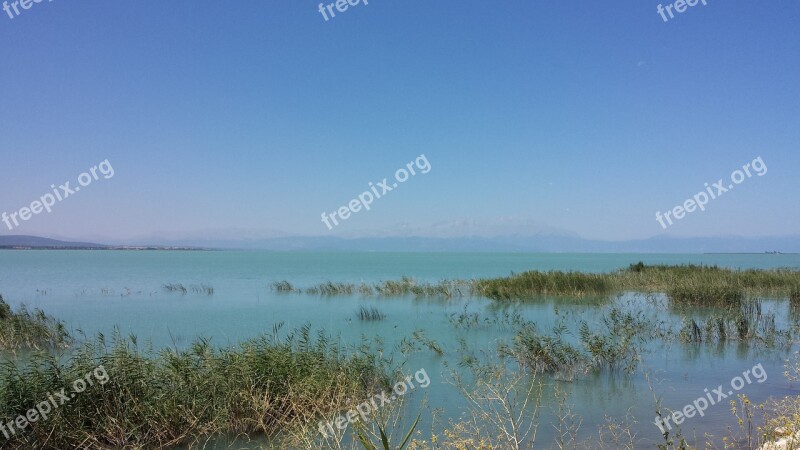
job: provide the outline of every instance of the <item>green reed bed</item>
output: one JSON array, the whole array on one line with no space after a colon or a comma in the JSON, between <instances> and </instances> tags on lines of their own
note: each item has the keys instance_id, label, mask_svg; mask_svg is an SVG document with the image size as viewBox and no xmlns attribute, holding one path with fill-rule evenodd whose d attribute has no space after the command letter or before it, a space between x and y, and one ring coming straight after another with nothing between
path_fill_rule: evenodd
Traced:
<instances>
[{"instance_id":1,"label":"green reed bed","mask_svg":"<svg viewBox=\"0 0 800 450\"><path fill-rule=\"evenodd\" d=\"M278 331L231 348L216 349L206 340L197 340L189 349L156 351L138 348L136 339L115 337L109 345L102 336L78 348L66 363L51 354L39 353L23 363L8 362L0 368L0 421L7 423L78 379L101 365L108 376L107 383L93 385L53 411L48 418L32 424L3 443L2 448L16 449L115 448L160 448L179 445L197 447L216 435L271 435L294 425L311 423L322 415L337 411L351 398L360 398L387 382L384 361L363 351L346 352L323 337L312 338L307 327L278 339Z\"/></svg>"},{"instance_id":2,"label":"green reed bed","mask_svg":"<svg viewBox=\"0 0 800 450\"><path fill-rule=\"evenodd\" d=\"M526 298L539 295L560 295L575 296L598 295L610 293L613 289L612 276L605 274L593 274L577 272L548 271L550 272L532 271L503 278L477 280L474 285L476 292L487 297L497 299L505 299Z\"/></svg>"},{"instance_id":3,"label":"green reed bed","mask_svg":"<svg viewBox=\"0 0 800 450\"><path fill-rule=\"evenodd\" d=\"M0 294L0 350L13 351L19 350L34 349L67 348L72 341L63 323L47 315L40 310L29 311L24 304L15 311L8 305Z\"/></svg>"},{"instance_id":4,"label":"green reed bed","mask_svg":"<svg viewBox=\"0 0 800 450\"><path fill-rule=\"evenodd\" d=\"M759 295L789 298L800 304L800 271L786 269L766 270L734 270L711 266L687 265L646 265L640 262L622 270L601 274L577 272L551 271L531 271L500 278L469 280L444 280L437 283L420 282L410 277L370 284L364 283L358 284L326 282L306 289L299 289L287 281L273 283L272 288L278 292L304 292L308 294L329 296L344 295L380 296L387 297L394 296L439 297L448 298L478 295L498 300L530 299L542 296L587 297L602 297L627 291L649 293L665 293L674 305L716 306L739 305L746 297Z\"/></svg>"},{"instance_id":5,"label":"green reed bed","mask_svg":"<svg viewBox=\"0 0 800 450\"><path fill-rule=\"evenodd\" d=\"M556 295L575 296L597 295L629 291L652 293L666 293L673 303L710 306L738 305L748 296L755 295L800 298L800 271L786 269L766 270L735 270L711 266L687 265L646 265L640 262L625 269L614 272L599 274L553 271L549 272L533 271L501 278L479 280L475 282L475 289L479 294L496 299L521 299L544 295Z\"/></svg>"},{"instance_id":6,"label":"green reed bed","mask_svg":"<svg viewBox=\"0 0 800 450\"><path fill-rule=\"evenodd\" d=\"M722 307L740 305L745 298L745 292L741 289L732 286L720 285L703 285L702 284L693 286L687 285L678 285L667 289L666 293L673 305L688 305L699 306Z\"/></svg>"},{"instance_id":7,"label":"green reed bed","mask_svg":"<svg viewBox=\"0 0 800 450\"><path fill-rule=\"evenodd\" d=\"M735 270L713 266L691 265L656 265L648 266L640 263L615 273L615 281L618 289L657 292L668 292L674 289L681 289L685 291L710 289L712 296L719 294L732 295L728 293L736 290L745 295L767 295L787 297L795 290L800 290L800 271L785 269L765 270L761 269Z\"/></svg>"}]
</instances>

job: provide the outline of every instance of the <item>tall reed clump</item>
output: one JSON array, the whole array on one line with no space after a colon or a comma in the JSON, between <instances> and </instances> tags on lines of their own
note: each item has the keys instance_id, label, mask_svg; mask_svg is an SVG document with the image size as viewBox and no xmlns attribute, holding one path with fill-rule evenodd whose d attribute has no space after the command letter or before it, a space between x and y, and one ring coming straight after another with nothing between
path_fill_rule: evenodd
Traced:
<instances>
[{"instance_id":1,"label":"tall reed clump","mask_svg":"<svg viewBox=\"0 0 800 450\"><path fill-rule=\"evenodd\" d=\"M50 317L37 308L31 313L24 304L14 312L0 294L0 350L17 351L15 350L35 349L39 350L57 348L66 348L70 346L73 340L62 322Z\"/></svg>"},{"instance_id":2,"label":"tall reed clump","mask_svg":"<svg viewBox=\"0 0 800 450\"><path fill-rule=\"evenodd\" d=\"M792 290L789 295L789 299L792 304L796 305L800 305L800 287L797 287Z\"/></svg>"},{"instance_id":3,"label":"tall reed clump","mask_svg":"<svg viewBox=\"0 0 800 450\"><path fill-rule=\"evenodd\" d=\"M684 342L695 343L705 342L712 343L731 341L760 341L771 345L777 343L790 343L792 334L790 330L781 330L777 328L775 314L762 312L762 305L760 300L748 300L735 307L731 307L726 310L709 315L702 319L691 317L684 318L682 327L679 334L680 339Z\"/></svg>"},{"instance_id":4,"label":"tall reed clump","mask_svg":"<svg viewBox=\"0 0 800 450\"><path fill-rule=\"evenodd\" d=\"M576 374L583 373L588 369L589 360L579 348L565 341L561 332L557 330L554 336L548 336L539 334L534 323L528 322L520 327L515 336L513 342L510 346L500 345L499 353L504 356L509 356L517 360L521 367L535 373L547 373L560 375L571 380Z\"/></svg>"},{"instance_id":5,"label":"tall reed clump","mask_svg":"<svg viewBox=\"0 0 800 450\"><path fill-rule=\"evenodd\" d=\"M475 290L481 295L496 299L517 299L526 298L537 295L562 295L575 296L600 295L609 293L613 288L611 276L606 274L595 274L576 272L550 271L552 272L530 271L504 278L477 280L474 284Z\"/></svg>"},{"instance_id":6,"label":"tall reed clump","mask_svg":"<svg viewBox=\"0 0 800 450\"><path fill-rule=\"evenodd\" d=\"M612 372L621 371L632 372L637 368L644 345L649 340L659 335L658 325L645 318L641 313L637 314L622 311L618 308L612 308L601 320L599 330L592 330L586 322L581 323L578 334L578 345L570 343L566 340L567 330L563 324L555 327L552 335L548 336L539 334L534 323L528 322L521 325L518 329L511 346L501 345L499 353L516 359L522 367L532 371L555 374L571 379L576 375L593 371L607 370Z\"/></svg>"},{"instance_id":7,"label":"tall reed clump","mask_svg":"<svg viewBox=\"0 0 800 450\"><path fill-rule=\"evenodd\" d=\"M115 338L108 346L103 335L79 348L67 362L43 352L23 363L10 363L0 367L0 421L6 423L48 398L48 394L68 387L101 364L108 375L108 382L102 385L96 383L53 412L47 419L36 422L4 443L3 449L53 449L162 448L174 446L196 447L209 438L222 434L273 435L286 427L340 410L349 398L361 398L387 383L384 361L366 352L346 351L322 336L313 339L307 326L280 339L278 331L230 348L216 349L206 340L198 340L186 350L165 350L158 352L139 348L135 338Z\"/></svg>"},{"instance_id":8,"label":"tall reed clump","mask_svg":"<svg viewBox=\"0 0 800 450\"><path fill-rule=\"evenodd\" d=\"M359 308L358 316L359 320L364 321L379 321L384 320L386 316L375 307L368 308L363 306Z\"/></svg>"},{"instance_id":9,"label":"tall reed clump","mask_svg":"<svg viewBox=\"0 0 800 450\"><path fill-rule=\"evenodd\" d=\"M644 345L649 339L655 337L658 333L658 329L654 323L644 317L642 313L623 312L618 308L613 308L602 318L600 331L591 331L587 323L582 321L579 332L580 341L591 357L592 367L596 369L607 369L611 371L617 371L622 370L629 373L633 372L637 368Z\"/></svg>"}]
</instances>

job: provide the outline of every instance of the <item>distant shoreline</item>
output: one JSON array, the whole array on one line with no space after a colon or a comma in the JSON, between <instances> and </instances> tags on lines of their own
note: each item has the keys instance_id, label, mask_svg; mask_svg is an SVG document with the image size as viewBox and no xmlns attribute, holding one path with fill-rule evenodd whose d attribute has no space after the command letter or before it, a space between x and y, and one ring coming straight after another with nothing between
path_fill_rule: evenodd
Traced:
<instances>
[{"instance_id":1,"label":"distant shoreline","mask_svg":"<svg viewBox=\"0 0 800 450\"><path fill-rule=\"evenodd\" d=\"M182 247L133 246L121 246L99 247L68 247L54 246L50 247L44 246L0 246L0 250L86 250L109 251L215 251L212 249L204 248Z\"/></svg>"}]
</instances>

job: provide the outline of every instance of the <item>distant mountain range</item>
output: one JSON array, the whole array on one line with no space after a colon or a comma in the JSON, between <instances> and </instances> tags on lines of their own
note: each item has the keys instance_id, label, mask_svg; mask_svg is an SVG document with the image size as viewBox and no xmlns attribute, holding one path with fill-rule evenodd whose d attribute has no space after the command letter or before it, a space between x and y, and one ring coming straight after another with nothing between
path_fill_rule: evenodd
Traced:
<instances>
[{"instance_id":1,"label":"distant mountain range","mask_svg":"<svg viewBox=\"0 0 800 450\"><path fill-rule=\"evenodd\" d=\"M369 252L521 252L544 253L763 253L767 252L800 253L800 236L752 238L746 237L707 237L685 238L660 236L639 240L617 241L590 240L574 235L540 233L532 235L453 237L397 236L343 238L339 237L270 237L258 238L248 237L176 239L153 239L148 242L118 242L102 244L51 239L33 236L0 236L0 248L130 250L226 249L289 251L346 251Z\"/></svg>"}]
</instances>

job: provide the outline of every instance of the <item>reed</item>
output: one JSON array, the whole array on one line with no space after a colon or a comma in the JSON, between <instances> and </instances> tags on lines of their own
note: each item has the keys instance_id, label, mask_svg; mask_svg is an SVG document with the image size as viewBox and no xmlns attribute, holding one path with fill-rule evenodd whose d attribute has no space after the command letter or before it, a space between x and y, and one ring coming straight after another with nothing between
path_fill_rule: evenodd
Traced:
<instances>
[{"instance_id":1,"label":"reed","mask_svg":"<svg viewBox=\"0 0 800 450\"><path fill-rule=\"evenodd\" d=\"M551 272L531 271L504 278L476 280L474 287L478 294L495 299L522 299L542 295L558 295L581 296L606 294L611 292L613 285L608 275L604 275L575 272L549 271Z\"/></svg>"},{"instance_id":2,"label":"reed","mask_svg":"<svg viewBox=\"0 0 800 450\"><path fill-rule=\"evenodd\" d=\"M607 273L592 273L553 271L531 271L500 278L469 280L443 280L436 283L421 282L409 277L370 284L358 284L326 282L301 291L310 294L334 296L359 294L365 296L374 295L388 297L404 296L450 298L478 295L497 300L522 299L532 299L544 296L595 297L602 298L619 292L665 293L675 305L719 306L738 306L747 296L762 295L789 297L800 304L800 271L786 269L741 271L710 266L688 265L649 265L639 262L625 269ZM272 286L279 292L301 292L285 280Z\"/></svg>"},{"instance_id":3,"label":"reed","mask_svg":"<svg viewBox=\"0 0 800 450\"><path fill-rule=\"evenodd\" d=\"M721 312L717 312L702 319L694 318L684 318L682 327L679 333L681 341L691 343L716 343L730 341L757 341L772 345L776 343L791 343L792 331L777 329L774 313L763 313L760 300L749 300L735 308L730 308Z\"/></svg>"},{"instance_id":4,"label":"reed","mask_svg":"<svg viewBox=\"0 0 800 450\"><path fill-rule=\"evenodd\" d=\"M192 285L191 288L192 293L205 295L212 296L214 295L214 287L209 285L203 284L200 285Z\"/></svg>"},{"instance_id":5,"label":"reed","mask_svg":"<svg viewBox=\"0 0 800 450\"><path fill-rule=\"evenodd\" d=\"M720 307L741 305L745 297L743 290L732 286L716 285L701 285L691 286L685 284L673 287L667 290L667 295L674 305L684 305L699 306Z\"/></svg>"},{"instance_id":6,"label":"reed","mask_svg":"<svg viewBox=\"0 0 800 450\"><path fill-rule=\"evenodd\" d=\"M637 368L643 348L644 343L658 335L658 329L653 322L645 318L642 313L623 312L618 308L613 308L601 319L599 331L591 331L587 323L583 322L580 327L579 336L581 342L591 358L591 366L596 370L606 369L613 372L622 370L629 373L633 372Z\"/></svg>"},{"instance_id":7,"label":"reed","mask_svg":"<svg viewBox=\"0 0 800 450\"><path fill-rule=\"evenodd\" d=\"M82 345L67 362L51 354L39 353L28 361L5 364L0 369L0 421L6 423L48 398L48 393L57 392L100 365L104 366L109 381L103 385L95 384L73 398L45 420L34 423L2 444L4 449L49 449L82 448L87 449L197 447L210 438L222 435L273 435L298 421L339 411L349 398L361 398L388 383L383 360L364 352L348 351L324 337L312 338L307 326L281 339L277 331L233 347L216 349L206 340L200 339L183 351L165 349L159 352L140 348L134 339L115 336L109 346L103 336Z\"/></svg>"},{"instance_id":8,"label":"reed","mask_svg":"<svg viewBox=\"0 0 800 450\"><path fill-rule=\"evenodd\" d=\"M549 272L533 271L501 278L478 280L474 282L474 292L495 299L528 299L543 295L583 296L592 295L605 295L627 291L649 293L666 293L672 302L677 305L716 306L738 306L747 296L758 295L791 297L800 298L800 271L786 269L764 270L735 270L711 266L689 265L647 265L640 262L620 271L599 274L553 271Z\"/></svg>"},{"instance_id":9,"label":"reed","mask_svg":"<svg viewBox=\"0 0 800 450\"><path fill-rule=\"evenodd\" d=\"M363 283L357 284L328 281L302 290L296 289L287 281L272 284L275 290L281 292L304 292L310 295L323 295L327 296L350 295L357 293L363 296L369 296L376 295L386 297L393 297L411 295L418 297L443 297L447 298L458 297L471 293L472 283L459 280L444 280L436 284L419 282L409 277L403 277L399 280L389 280L371 284Z\"/></svg>"},{"instance_id":10,"label":"reed","mask_svg":"<svg viewBox=\"0 0 800 450\"><path fill-rule=\"evenodd\" d=\"M499 351L500 355L509 356L517 360L522 368L535 373L544 373L557 374L571 379L577 374L588 370L589 360L579 348L565 341L562 335L546 336L538 333L535 324L527 323L518 330L511 346L501 345Z\"/></svg>"},{"instance_id":11,"label":"reed","mask_svg":"<svg viewBox=\"0 0 800 450\"><path fill-rule=\"evenodd\" d=\"M170 293L180 293L185 296L188 292L188 290L183 284L177 283L169 283L163 285L162 288L166 291Z\"/></svg>"},{"instance_id":12,"label":"reed","mask_svg":"<svg viewBox=\"0 0 800 450\"><path fill-rule=\"evenodd\" d=\"M362 306L359 310L357 317L362 321L381 321L387 317L375 307L369 307L369 308Z\"/></svg>"},{"instance_id":13,"label":"reed","mask_svg":"<svg viewBox=\"0 0 800 450\"><path fill-rule=\"evenodd\" d=\"M294 286L289 282L285 280L281 281L273 282L271 286L274 291L287 293L290 292L295 292L296 290Z\"/></svg>"},{"instance_id":14,"label":"reed","mask_svg":"<svg viewBox=\"0 0 800 450\"><path fill-rule=\"evenodd\" d=\"M355 290L354 284L340 283L329 282L322 283L316 286L306 289L305 292L310 295L336 296L337 295L352 295Z\"/></svg>"},{"instance_id":15,"label":"reed","mask_svg":"<svg viewBox=\"0 0 800 450\"><path fill-rule=\"evenodd\" d=\"M0 350L11 351L35 349L39 350L61 348L67 348L72 344L73 340L62 322L50 317L40 310L29 311L26 306L22 305L15 311L10 307L0 294Z\"/></svg>"}]
</instances>

